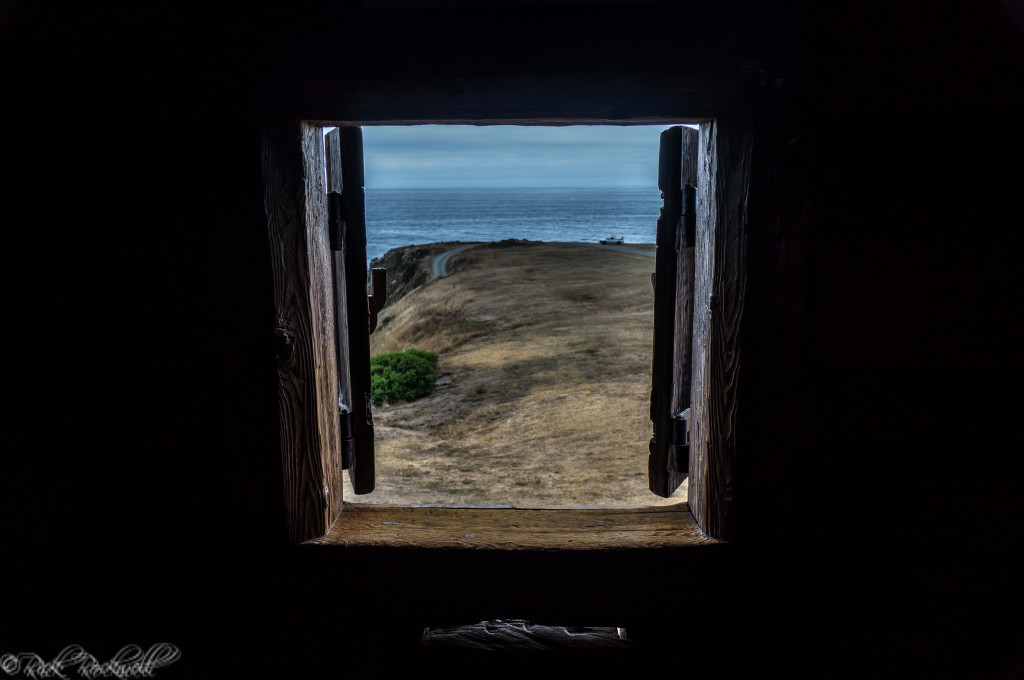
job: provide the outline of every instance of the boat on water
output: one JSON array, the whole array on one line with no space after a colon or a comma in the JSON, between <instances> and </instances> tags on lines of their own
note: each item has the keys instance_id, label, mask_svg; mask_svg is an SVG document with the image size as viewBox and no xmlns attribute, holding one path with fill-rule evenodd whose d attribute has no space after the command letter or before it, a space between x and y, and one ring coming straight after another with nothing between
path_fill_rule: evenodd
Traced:
<instances>
[{"instance_id":1,"label":"boat on water","mask_svg":"<svg viewBox=\"0 0 1024 680\"><path fill-rule=\"evenodd\" d=\"M613 235L599 241L600 244L607 245L621 245L625 242L622 236L615 236Z\"/></svg>"}]
</instances>

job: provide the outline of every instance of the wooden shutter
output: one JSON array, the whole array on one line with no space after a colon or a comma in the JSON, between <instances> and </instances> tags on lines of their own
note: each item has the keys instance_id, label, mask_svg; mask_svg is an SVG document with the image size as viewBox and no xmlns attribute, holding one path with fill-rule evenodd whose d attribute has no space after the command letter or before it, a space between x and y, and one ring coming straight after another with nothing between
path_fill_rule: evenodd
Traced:
<instances>
[{"instance_id":1,"label":"wooden shutter","mask_svg":"<svg viewBox=\"0 0 1024 680\"><path fill-rule=\"evenodd\" d=\"M698 134L696 130L677 126L664 131L661 136L659 159L659 185L664 203L657 227L657 252L654 282L655 301L651 412L654 433L650 443L649 482L651 491L662 497L669 497L687 477L689 465L688 425L691 400L692 333L694 294L695 194L697 163Z\"/></svg>"},{"instance_id":2,"label":"wooden shutter","mask_svg":"<svg viewBox=\"0 0 1024 680\"><path fill-rule=\"evenodd\" d=\"M342 454L338 429L335 322L331 281L331 257L325 196L323 135L321 127L292 120L266 121L262 136L262 158L267 224L274 284L274 336L278 378L279 416L284 494L289 539L296 544L324 535L340 512L342 503Z\"/></svg>"},{"instance_id":3,"label":"wooden shutter","mask_svg":"<svg viewBox=\"0 0 1024 680\"><path fill-rule=\"evenodd\" d=\"M375 485L374 444L372 412L370 401L369 335L371 331L371 316L375 317L374 301L367 294L366 241L364 199L362 137L360 127L346 126L331 131L325 138L325 144L333 267L337 332L336 348L339 368L339 417L341 424L343 459L356 494L372 493ZM381 290L377 297L384 297Z\"/></svg>"}]
</instances>

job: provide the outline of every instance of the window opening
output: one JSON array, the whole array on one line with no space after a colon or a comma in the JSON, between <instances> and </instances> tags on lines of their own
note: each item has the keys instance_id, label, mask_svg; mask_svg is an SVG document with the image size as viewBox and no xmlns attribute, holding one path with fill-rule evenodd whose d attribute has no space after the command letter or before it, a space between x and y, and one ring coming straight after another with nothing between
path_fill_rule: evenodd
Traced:
<instances>
[{"instance_id":1,"label":"window opening","mask_svg":"<svg viewBox=\"0 0 1024 680\"><path fill-rule=\"evenodd\" d=\"M437 354L435 390L415 400L385 399L373 408L377 484L372 494L356 495L346 475L344 499L356 503L490 505L657 505L686 500L686 483L667 500L648 491L648 443L651 437L650 411L656 229L662 200L658 185L658 143L663 126L512 127L426 126L363 128L366 195L366 251L370 266L388 268L388 298L370 340L370 355L416 348Z\"/></svg>"}]
</instances>

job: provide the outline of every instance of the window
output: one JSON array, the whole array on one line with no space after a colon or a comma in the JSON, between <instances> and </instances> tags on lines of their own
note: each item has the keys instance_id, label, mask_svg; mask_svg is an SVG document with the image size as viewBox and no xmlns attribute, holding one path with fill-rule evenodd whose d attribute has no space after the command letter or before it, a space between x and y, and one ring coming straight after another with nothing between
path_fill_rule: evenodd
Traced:
<instances>
[{"instance_id":1,"label":"window","mask_svg":"<svg viewBox=\"0 0 1024 680\"><path fill-rule=\"evenodd\" d=\"M372 426L365 400L368 392L368 333L374 302L362 307L365 255L365 234L362 213L361 149L359 127L345 126L324 144L319 125L267 124L263 140L268 222L274 254L278 325L283 465L292 540L301 541L322 535L341 511L341 471L347 463L358 491L373 489ZM708 286L715 231L716 123L704 123L698 138L677 128L667 131L659 164L668 215L679 215L689 207L688 219L666 220L659 230L659 256L656 268L655 373L652 408L657 433L651 450L652 490L667 496L709 449L699 424L709 411L699 404L707 395L710 342L699 334L709 328L714 300ZM687 412L689 392L685 362L676 360L688 353L685 314L694 315L693 385L698 398ZM681 190L680 159L686 150L689 172L703 186L688 192ZM677 285L678 275L693 260L694 286ZM697 192L709 200L699 217L693 209ZM341 196L325 197L341 183ZM686 456L687 437L696 444ZM677 259L676 243L685 255ZM338 362L335 353L349 358Z\"/></svg>"}]
</instances>

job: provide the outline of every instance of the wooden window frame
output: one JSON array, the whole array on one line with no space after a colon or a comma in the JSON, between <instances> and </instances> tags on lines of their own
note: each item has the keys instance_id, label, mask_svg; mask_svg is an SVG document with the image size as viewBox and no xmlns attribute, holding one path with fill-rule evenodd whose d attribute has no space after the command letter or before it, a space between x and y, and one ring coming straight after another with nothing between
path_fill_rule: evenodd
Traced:
<instances>
[{"instance_id":1,"label":"wooden window frame","mask_svg":"<svg viewBox=\"0 0 1024 680\"><path fill-rule=\"evenodd\" d=\"M698 180L694 302L692 403L690 419L689 499L668 515L650 510L577 509L556 515L540 509L465 509L382 507L357 509L342 502L342 456L338 420L338 372L335 353L335 319L324 170L323 126L373 124L329 121L269 121L263 126L262 151L265 199L274 281L275 327L283 481L289 542L342 545L386 543L431 546L442 544L509 549L587 547L656 547L664 545L665 526L650 521L652 517L673 517L678 545L701 545L712 539L729 539L732 533L733 467L736 455L736 398L740 361L739 333L746 276L746 200L749 190L751 139L749 126L721 120L676 119L654 123L699 123ZM525 120L475 120L387 121L391 124L606 124L610 121L529 119ZM465 539L459 518L469 519L472 511L474 521L495 512L494 526L506 528L477 541ZM609 543L608 535L584 531L597 525L633 526ZM579 529L567 539L566 526ZM438 530L437 517L448 517Z\"/></svg>"}]
</instances>

